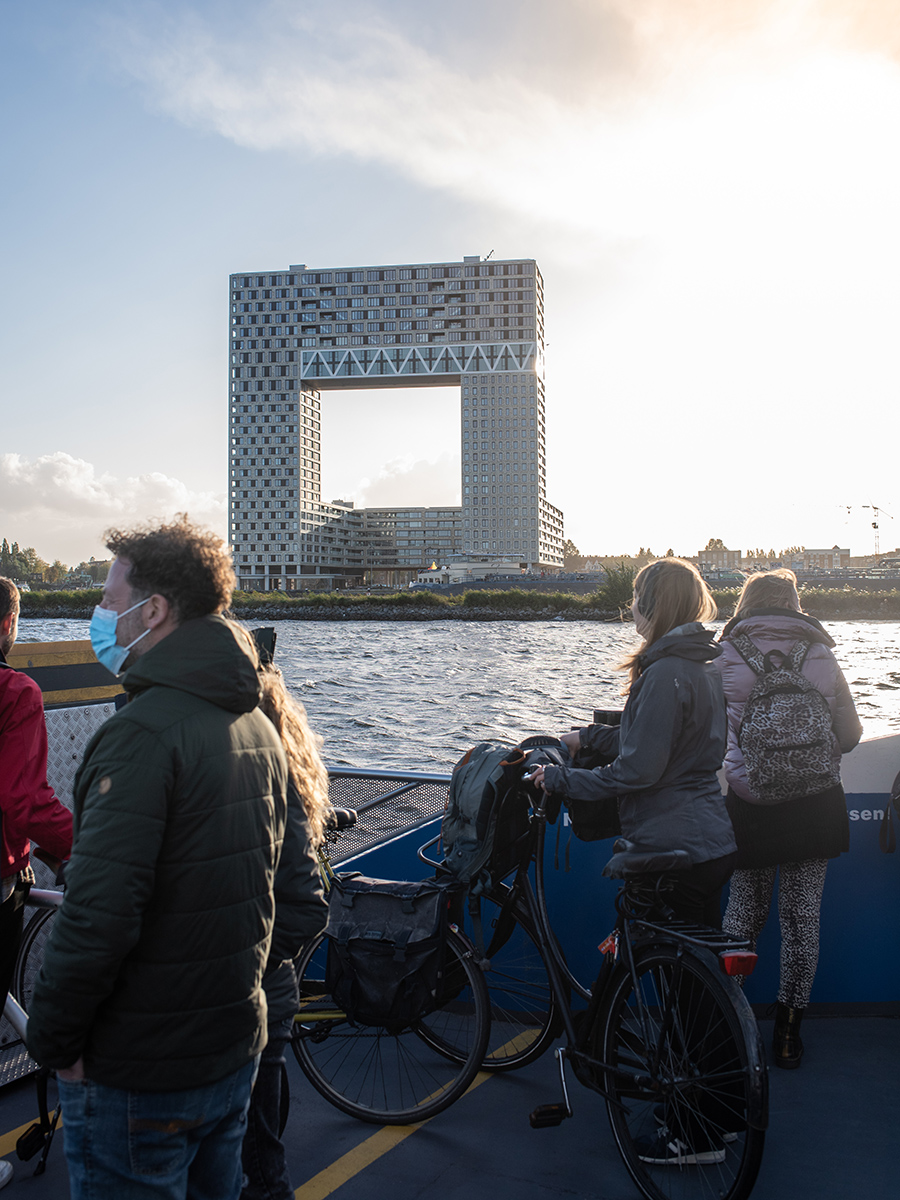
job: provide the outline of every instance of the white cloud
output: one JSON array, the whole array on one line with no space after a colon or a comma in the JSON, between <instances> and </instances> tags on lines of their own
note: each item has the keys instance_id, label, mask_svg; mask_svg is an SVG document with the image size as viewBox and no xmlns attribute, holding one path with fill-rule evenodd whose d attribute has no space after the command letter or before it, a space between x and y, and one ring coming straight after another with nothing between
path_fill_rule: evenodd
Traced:
<instances>
[{"instance_id":1,"label":"white cloud","mask_svg":"<svg viewBox=\"0 0 900 1200\"><path fill-rule=\"evenodd\" d=\"M70 565L84 559L105 557L101 534L110 526L169 519L177 512L187 512L193 520L223 533L226 525L226 502L222 494L193 491L182 482L158 472L134 476L116 476L110 473L98 473L92 464L60 451L31 460L14 453L0 454L0 507L4 521L3 536L24 546L31 545L44 560L60 559Z\"/></svg>"},{"instance_id":2,"label":"white cloud","mask_svg":"<svg viewBox=\"0 0 900 1200\"><path fill-rule=\"evenodd\" d=\"M383 507L388 505L433 507L460 504L460 478L458 457L445 452L435 460L414 460L410 457L394 459L383 466L377 477L361 479L351 498L361 507Z\"/></svg>"},{"instance_id":3,"label":"white cloud","mask_svg":"<svg viewBox=\"0 0 900 1200\"><path fill-rule=\"evenodd\" d=\"M598 7L572 0L552 6L552 25L582 39L550 45L550 67L538 72L541 20L520 54L513 22L503 33L503 54L465 53L452 36L432 50L426 32L388 5L350 4L343 17L300 15L294 5L265 5L265 19L231 34L188 14L150 32L134 26L116 42L120 62L146 85L156 104L177 119L258 151L291 150L384 163L422 184L457 192L528 217L573 227L598 238L697 232L721 225L722 203L749 210L743 194L780 176L779 197L794 196L803 211L814 196L834 215L828 184L845 193L845 152L878 183L884 174L858 143L860 127L886 98L878 76L896 77L893 65L861 52L857 61L842 48L855 27L847 0L737 1L713 5L685 0L612 0ZM875 125L884 130L897 114L889 110ZM831 69L838 51L849 70Z\"/></svg>"}]
</instances>

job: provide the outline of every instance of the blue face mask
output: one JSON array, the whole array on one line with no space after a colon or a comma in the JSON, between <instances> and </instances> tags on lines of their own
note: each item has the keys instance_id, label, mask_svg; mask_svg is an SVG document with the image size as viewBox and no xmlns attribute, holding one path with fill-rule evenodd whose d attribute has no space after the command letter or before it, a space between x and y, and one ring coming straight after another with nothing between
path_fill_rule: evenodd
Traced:
<instances>
[{"instance_id":1,"label":"blue face mask","mask_svg":"<svg viewBox=\"0 0 900 1200\"><path fill-rule=\"evenodd\" d=\"M123 616L147 603L149 596L120 614L111 609L106 609L99 606L95 607L90 624L90 638L93 650L99 662L115 675L119 674L131 648L152 630L147 629L124 648L116 643L117 621Z\"/></svg>"}]
</instances>

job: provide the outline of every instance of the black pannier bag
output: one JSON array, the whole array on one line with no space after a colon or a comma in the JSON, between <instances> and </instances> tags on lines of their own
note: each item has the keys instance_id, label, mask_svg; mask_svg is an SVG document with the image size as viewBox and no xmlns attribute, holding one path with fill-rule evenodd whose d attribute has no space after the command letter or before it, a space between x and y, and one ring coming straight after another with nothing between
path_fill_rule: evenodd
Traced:
<instances>
[{"instance_id":1,"label":"black pannier bag","mask_svg":"<svg viewBox=\"0 0 900 1200\"><path fill-rule=\"evenodd\" d=\"M621 836L621 828L617 797L608 797L594 801L567 798L566 802L572 831L576 838L583 841L593 841Z\"/></svg>"},{"instance_id":2,"label":"black pannier bag","mask_svg":"<svg viewBox=\"0 0 900 1200\"><path fill-rule=\"evenodd\" d=\"M411 882L372 879L355 872L336 876L329 894L329 913L325 933L328 939L326 987L337 1005L357 1024L400 1029L437 1008L445 999L442 977L450 895L449 885L433 881Z\"/></svg>"}]
</instances>

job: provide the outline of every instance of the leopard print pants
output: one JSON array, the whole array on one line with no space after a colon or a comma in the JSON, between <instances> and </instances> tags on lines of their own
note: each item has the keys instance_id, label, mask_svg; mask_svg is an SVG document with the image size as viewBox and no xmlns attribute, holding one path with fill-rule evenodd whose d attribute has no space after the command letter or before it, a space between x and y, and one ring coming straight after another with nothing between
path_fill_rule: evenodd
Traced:
<instances>
[{"instance_id":1,"label":"leopard print pants","mask_svg":"<svg viewBox=\"0 0 900 1200\"><path fill-rule=\"evenodd\" d=\"M777 1000L793 1008L805 1008L809 1002L819 954L820 907L828 859L814 859L763 868L735 871L731 879L729 900L723 923L724 930L731 935L750 939L753 948L767 920L778 871L778 899L781 939L780 982Z\"/></svg>"}]
</instances>

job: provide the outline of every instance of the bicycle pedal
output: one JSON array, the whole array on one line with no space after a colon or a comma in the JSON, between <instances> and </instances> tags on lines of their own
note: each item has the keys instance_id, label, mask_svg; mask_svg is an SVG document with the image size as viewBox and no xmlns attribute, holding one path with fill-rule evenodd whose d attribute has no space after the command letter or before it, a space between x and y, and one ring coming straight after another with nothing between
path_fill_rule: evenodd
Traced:
<instances>
[{"instance_id":1,"label":"bicycle pedal","mask_svg":"<svg viewBox=\"0 0 900 1200\"><path fill-rule=\"evenodd\" d=\"M558 1103L542 1105L535 1109L530 1115L529 1120L531 1127L536 1129L559 1126L564 1120L572 1115L567 1105Z\"/></svg>"},{"instance_id":2,"label":"bicycle pedal","mask_svg":"<svg viewBox=\"0 0 900 1200\"><path fill-rule=\"evenodd\" d=\"M16 1143L16 1154L21 1161L28 1161L36 1154L43 1149L48 1131L38 1122L31 1125L18 1139Z\"/></svg>"}]
</instances>

